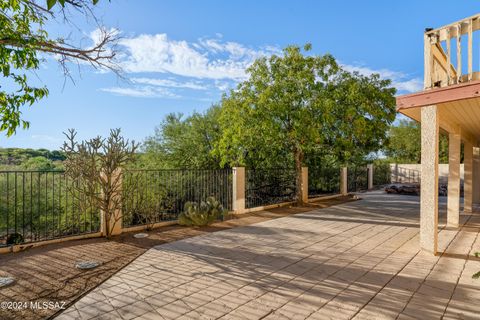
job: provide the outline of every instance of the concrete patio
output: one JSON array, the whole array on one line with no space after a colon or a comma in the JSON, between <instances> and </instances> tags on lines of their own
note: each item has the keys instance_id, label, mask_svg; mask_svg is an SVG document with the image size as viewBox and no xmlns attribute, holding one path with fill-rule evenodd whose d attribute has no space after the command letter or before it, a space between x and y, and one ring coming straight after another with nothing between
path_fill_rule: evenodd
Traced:
<instances>
[{"instance_id":1,"label":"concrete patio","mask_svg":"<svg viewBox=\"0 0 480 320\"><path fill-rule=\"evenodd\" d=\"M480 214L460 214L460 229L445 229L445 198L440 198L440 213L439 254L435 256L419 250L419 198L414 196L388 195L375 191L360 195L363 200L191 238L158 246L149 250L61 314L55 319L320 319L478 319L480 315L480 280L473 280L471 275L480 270L480 262L472 254L480 249Z\"/></svg>"}]
</instances>

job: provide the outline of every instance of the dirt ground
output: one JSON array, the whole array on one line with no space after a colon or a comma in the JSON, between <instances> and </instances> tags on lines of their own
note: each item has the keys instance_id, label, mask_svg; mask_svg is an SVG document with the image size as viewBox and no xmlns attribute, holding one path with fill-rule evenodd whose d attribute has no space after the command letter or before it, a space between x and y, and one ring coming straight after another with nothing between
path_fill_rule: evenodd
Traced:
<instances>
[{"instance_id":1,"label":"dirt ground","mask_svg":"<svg viewBox=\"0 0 480 320\"><path fill-rule=\"evenodd\" d=\"M126 233L108 240L103 238L87 239L72 241L32 248L25 251L0 255L0 276L12 276L17 280L13 285L0 289L0 303L11 302L10 306L17 310L6 309L3 304L0 310L0 320L19 319L32 320L53 318L61 310L55 307L59 306L67 307L131 262L137 257L153 246L203 234L256 223L289 215L334 205L355 200L351 197L347 196L333 199L327 199L310 204L305 207L286 207L236 216L226 221L215 223L208 227L194 228L175 225L146 231L150 237L141 239L134 238L132 233ZM81 271L75 268L75 263L81 260L93 260L102 262L101 266L89 271ZM57 303L54 307L44 306L44 302Z\"/></svg>"}]
</instances>

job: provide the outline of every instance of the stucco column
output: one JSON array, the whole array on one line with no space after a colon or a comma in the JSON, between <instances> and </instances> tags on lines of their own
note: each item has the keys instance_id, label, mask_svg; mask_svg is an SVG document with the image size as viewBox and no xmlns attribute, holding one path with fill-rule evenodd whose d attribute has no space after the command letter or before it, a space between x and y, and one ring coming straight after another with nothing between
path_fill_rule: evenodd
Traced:
<instances>
[{"instance_id":1,"label":"stucco column","mask_svg":"<svg viewBox=\"0 0 480 320\"><path fill-rule=\"evenodd\" d=\"M232 169L233 173L233 190L232 195L233 201L232 208L235 213L243 213L245 210L245 172L245 167L235 167Z\"/></svg>"},{"instance_id":2,"label":"stucco column","mask_svg":"<svg viewBox=\"0 0 480 320\"><path fill-rule=\"evenodd\" d=\"M459 134L455 133L449 133L449 163L448 180L447 219L447 225L451 227L458 227L459 221L460 199L460 156L461 138Z\"/></svg>"},{"instance_id":3,"label":"stucco column","mask_svg":"<svg viewBox=\"0 0 480 320\"><path fill-rule=\"evenodd\" d=\"M302 202L304 203L308 203L308 167L302 167L302 184L301 188L302 192Z\"/></svg>"},{"instance_id":4,"label":"stucco column","mask_svg":"<svg viewBox=\"0 0 480 320\"><path fill-rule=\"evenodd\" d=\"M367 167L368 178L367 182L368 186L368 190L374 189L373 188L373 172L374 168L373 164L368 164Z\"/></svg>"},{"instance_id":5,"label":"stucco column","mask_svg":"<svg viewBox=\"0 0 480 320\"><path fill-rule=\"evenodd\" d=\"M472 192L473 196L472 197L473 204L479 204L480 202L480 148L474 146L473 151L473 160L472 181L473 181Z\"/></svg>"},{"instance_id":6,"label":"stucco column","mask_svg":"<svg viewBox=\"0 0 480 320\"><path fill-rule=\"evenodd\" d=\"M420 245L423 250L436 254L437 250L438 230L438 156L439 134L439 123L438 110L436 105L421 107L421 194L420 217Z\"/></svg>"},{"instance_id":7,"label":"stucco column","mask_svg":"<svg viewBox=\"0 0 480 320\"><path fill-rule=\"evenodd\" d=\"M465 140L464 145L464 212L472 212L473 192L473 145Z\"/></svg>"},{"instance_id":8,"label":"stucco column","mask_svg":"<svg viewBox=\"0 0 480 320\"><path fill-rule=\"evenodd\" d=\"M347 195L348 193L348 180L347 182L348 176L347 167L342 167L340 171L340 193L343 195Z\"/></svg>"},{"instance_id":9,"label":"stucco column","mask_svg":"<svg viewBox=\"0 0 480 320\"><path fill-rule=\"evenodd\" d=\"M111 203L111 207L109 215L102 210L100 213L101 217L100 227L103 235L106 236L112 235L110 236L118 235L122 233L123 218L123 213L121 207L118 207L117 203L121 203L122 193L122 184L123 176L122 171L119 167L111 176L112 181L111 183L111 187L113 191ZM104 174L102 172L102 177L106 178ZM107 223L107 218L108 220L108 226Z\"/></svg>"}]
</instances>

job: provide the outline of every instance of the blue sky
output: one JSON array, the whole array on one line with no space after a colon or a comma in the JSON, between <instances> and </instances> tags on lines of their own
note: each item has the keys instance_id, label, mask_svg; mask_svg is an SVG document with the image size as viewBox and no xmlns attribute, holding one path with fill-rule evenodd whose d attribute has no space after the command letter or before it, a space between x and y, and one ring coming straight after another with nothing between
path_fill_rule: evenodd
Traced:
<instances>
[{"instance_id":1,"label":"blue sky","mask_svg":"<svg viewBox=\"0 0 480 320\"><path fill-rule=\"evenodd\" d=\"M123 53L120 61L130 81L121 80L111 73L99 72L86 67L72 69L75 83L64 78L58 65L51 59L34 75L39 83L47 85L50 91L49 97L23 111L23 117L31 122L30 130L20 130L12 137L0 136L0 147L22 147L58 149L63 140L62 132L75 127L81 139L108 134L109 129L120 127L126 137L140 141L151 134L167 113L202 111L220 99L222 93L244 78L244 69L257 57L279 52L286 45L312 43L314 54L332 53L347 69L368 73L375 72L392 79L401 94L421 89L423 74L423 30L427 27L437 27L477 13L478 2L465 0L447 1L440 0L430 1L323 1L239 0L235 1L129 0L102 1L96 11L106 27L118 29L122 38L120 45ZM92 32L96 29L95 25L80 19L76 22L81 31L83 44L90 45ZM69 34L68 26L53 24L49 27L52 34Z\"/></svg>"}]
</instances>

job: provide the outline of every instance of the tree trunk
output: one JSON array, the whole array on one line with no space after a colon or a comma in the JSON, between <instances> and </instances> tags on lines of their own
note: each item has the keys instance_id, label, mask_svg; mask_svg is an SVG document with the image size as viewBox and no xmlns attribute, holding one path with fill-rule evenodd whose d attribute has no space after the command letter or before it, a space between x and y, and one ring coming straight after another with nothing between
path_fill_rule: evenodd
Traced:
<instances>
[{"instance_id":1,"label":"tree trunk","mask_svg":"<svg viewBox=\"0 0 480 320\"><path fill-rule=\"evenodd\" d=\"M304 205L302 194L303 185L302 168L304 155L302 150L295 147L294 152L295 161L296 181L296 197L297 205Z\"/></svg>"}]
</instances>

